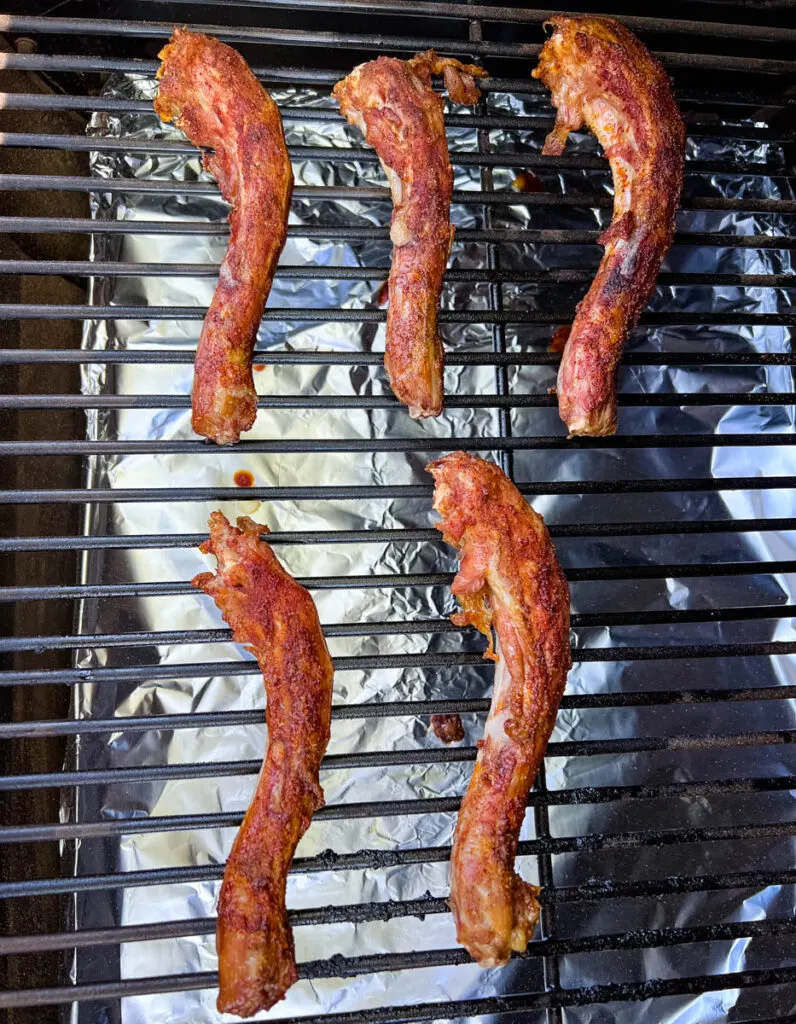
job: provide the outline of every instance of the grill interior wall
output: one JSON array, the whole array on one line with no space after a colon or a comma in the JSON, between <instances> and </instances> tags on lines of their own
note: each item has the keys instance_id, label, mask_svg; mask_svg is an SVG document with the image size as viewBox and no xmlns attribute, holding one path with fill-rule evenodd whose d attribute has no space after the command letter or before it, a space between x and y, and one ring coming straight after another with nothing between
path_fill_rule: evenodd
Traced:
<instances>
[{"instance_id":1,"label":"grill interior wall","mask_svg":"<svg viewBox=\"0 0 796 1024\"><path fill-rule=\"evenodd\" d=\"M56 456L33 460L0 459L0 489L80 486L81 470L79 456ZM0 586L11 586L29 578L54 586L72 582L78 573L75 551L56 552L7 552L0 559ZM0 603L0 630L3 636L28 636L71 632L74 612L70 602ZM77 507L67 505L34 507L0 504L0 537L19 537L77 533ZM65 717L68 713L68 691L63 686L0 687L0 720L9 722ZM0 234L0 260L18 259L67 260L88 258L88 235L13 234ZM78 349L83 329L79 322L4 320L2 347L10 349ZM45 278L21 275L0 275L0 303L43 301L58 303L85 302L85 281L56 276ZM0 390L6 394L78 392L79 368L69 365L48 367L45 377L36 366L0 364ZM0 216L89 216L88 195L53 192L1 192ZM87 174L88 154L0 147L0 173ZM38 771L57 771L64 765L65 741L56 737L44 745L11 739L0 742L0 772L5 775ZM0 902L0 921L3 934L26 934L43 927L56 932L63 926L62 900L54 896L37 901L7 900ZM43 987L59 983L62 957L53 952L33 958L0 957L0 986L10 990L28 985ZM9 849L0 859L0 881L18 880L24 868L29 877L57 875L60 871L58 845L41 843ZM58 819L58 790L29 791L22 789L0 793L0 819L6 823ZM84 132L87 119L76 112L0 110L0 132ZM40 412L7 409L0 416L0 441L34 440L42 436ZM40 653L0 653L1 669L62 668L72 663L69 650ZM0 92L47 95L53 88L36 73L0 70ZM68 409L50 413L47 436L65 440L82 435L85 421L81 411ZM58 1019L58 1007L7 1010L9 1024L22 1024L29 1020L48 1022Z\"/></svg>"}]
</instances>

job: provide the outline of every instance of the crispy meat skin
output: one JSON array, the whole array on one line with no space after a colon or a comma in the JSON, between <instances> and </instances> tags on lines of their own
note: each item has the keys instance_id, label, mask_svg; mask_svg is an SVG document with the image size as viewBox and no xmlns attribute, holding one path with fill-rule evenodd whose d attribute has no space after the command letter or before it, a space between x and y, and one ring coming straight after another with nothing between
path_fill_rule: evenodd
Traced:
<instances>
[{"instance_id":1,"label":"crispy meat skin","mask_svg":"<svg viewBox=\"0 0 796 1024\"><path fill-rule=\"evenodd\" d=\"M332 90L345 118L363 131L367 142L374 147L390 183L394 206L390 233L394 247L389 282L385 367L392 389L414 418L440 415L443 404L443 348L436 328L441 289L454 234L449 218L453 179L445 132L442 98L432 90L431 74L442 74L451 98L458 103L474 104L480 96L472 77L486 74L481 68L438 56L431 50L407 61L384 56L359 66Z\"/></svg>"},{"instance_id":2,"label":"crispy meat skin","mask_svg":"<svg viewBox=\"0 0 796 1024\"><path fill-rule=\"evenodd\" d=\"M238 518L238 528L232 527L221 512L214 512L209 519L210 537L200 549L217 557L218 573L200 573L191 582L213 598L233 632L234 639L257 657L266 686L268 745L256 791L234 843L227 862L218 906L219 1010L247 1017L279 1001L297 978L293 940L285 908L285 882L297 843L324 802L318 771L329 740L333 668L311 596L283 568L267 544L259 538L266 528L246 517Z\"/></svg>"},{"instance_id":3,"label":"crispy meat skin","mask_svg":"<svg viewBox=\"0 0 796 1024\"><path fill-rule=\"evenodd\" d=\"M215 150L202 156L203 166L217 179L223 198L231 204L229 245L220 269L218 285L204 322L196 355L192 405L192 425L195 432L222 444L232 444L256 421L257 399L251 368L252 351L278 259L285 242L293 179L278 109L238 52L216 40L177 28L167 46L161 51L160 86L154 109L164 121L174 121L195 145Z\"/></svg>"},{"instance_id":4,"label":"crispy meat skin","mask_svg":"<svg viewBox=\"0 0 796 1024\"><path fill-rule=\"evenodd\" d=\"M513 872L517 843L525 813L527 796L540 765L555 719L571 662L569 636L569 589L544 522L496 465L459 451L429 465L436 482L434 507L444 517L438 525L447 542L459 548L461 561L452 589L465 610L453 620L460 624L469 623L489 635L493 623L497 637L497 661L492 702L471 781L459 812L451 859L451 901L458 939L481 966L492 967L507 963L512 951L525 951L539 916L538 890Z\"/></svg>"},{"instance_id":5,"label":"crispy meat skin","mask_svg":"<svg viewBox=\"0 0 796 1024\"><path fill-rule=\"evenodd\" d=\"M667 76L661 66L634 35L613 19L555 16L547 22L555 30L542 49L538 67L531 73L549 87L557 114L554 129L548 136L542 153L553 155L562 154L568 134L586 124L598 139L610 164L615 186L614 212L611 226L599 237L606 250L594 281L579 307L562 359L557 386L559 411L571 434L601 436L617 432L616 372L624 344L651 294L660 265L672 243L683 181L685 128Z\"/></svg>"}]
</instances>

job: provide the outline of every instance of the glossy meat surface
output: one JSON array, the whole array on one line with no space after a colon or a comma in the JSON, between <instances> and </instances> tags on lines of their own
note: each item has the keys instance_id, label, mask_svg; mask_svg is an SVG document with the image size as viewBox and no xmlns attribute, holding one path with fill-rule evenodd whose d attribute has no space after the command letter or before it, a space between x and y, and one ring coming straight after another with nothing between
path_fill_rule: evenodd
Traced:
<instances>
[{"instance_id":1,"label":"glossy meat surface","mask_svg":"<svg viewBox=\"0 0 796 1024\"><path fill-rule=\"evenodd\" d=\"M394 246L389 281L385 368L393 391L414 418L440 415L443 405L443 348L438 334L437 321L441 290L454 233L449 217L453 175L448 152L441 97L432 90L431 74L442 74L451 98L457 103L474 104L480 95L472 77L486 74L481 68L438 56L431 50L407 61L385 56L359 66L332 90L345 118L363 131L367 142L373 146L388 177L394 205L390 234Z\"/></svg>"},{"instance_id":2,"label":"glossy meat surface","mask_svg":"<svg viewBox=\"0 0 796 1024\"><path fill-rule=\"evenodd\" d=\"M257 402L251 367L252 350L278 260L284 244L293 184L293 177L278 109L238 52L215 39L176 28L170 43L161 51L160 86L154 109L164 121L174 121L195 146L214 150L203 155L203 165L216 179L224 199L230 204L230 242L220 269L218 285L204 322L196 355L192 405L192 425L195 432L222 444L233 444L255 422Z\"/></svg>"},{"instance_id":3,"label":"glossy meat surface","mask_svg":"<svg viewBox=\"0 0 796 1024\"><path fill-rule=\"evenodd\" d=\"M563 153L568 134L586 125L598 139L609 161L615 183L613 222L599 239L606 250L595 278L579 307L562 357L557 386L559 412L571 435L611 435L617 430L616 376L622 350L651 293L663 258L672 244L683 181L685 129L670 83L661 65L629 30L609 18L555 16L547 21L554 31L541 51L538 67L532 73L550 89L557 112L554 130L548 135L543 152L551 156Z\"/></svg>"},{"instance_id":4,"label":"glossy meat surface","mask_svg":"<svg viewBox=\"0 0 796 1024\"><path fill-rule=\"evenodd\" d=\"M459 941L482 967L492 967L507 963L512 951L524 951L539 918L538 889L515 874L514 861L528 793L541 764L570 668L569 589L544 522L496 465L459 451L429 465L436 482L434 506L443 518L438 525L447 542L460 549L460 568L451 588L464 609L453 621L472 624L489 636L493 627L497 637L495 679L491 707L470 784L459 811L451 859L451 904Z\"/></svg>"},{"instance_id":5,"label":"glossy meat surface","mask_svg":"<svg viewBox=\"0 0 796 1024\"><path fill-rule=\"evenodd\" d=\"M256 790L227 861L218 907L219 1010L247 1017L278 1002L297 978L293 939L284 905L287 873L297 844L324 801L318 771L329 740L333 670L313 599L283 568L269 546L259 538L266 528L246 517L238 518L238 528L232 527L220 511L210 516L210 537L200 550L217 558L218 571L198 574L191 583L212 597L232 630L234 639L255 655L264 677L266 692L267 750Z\"/></svg>"}]
</instances>

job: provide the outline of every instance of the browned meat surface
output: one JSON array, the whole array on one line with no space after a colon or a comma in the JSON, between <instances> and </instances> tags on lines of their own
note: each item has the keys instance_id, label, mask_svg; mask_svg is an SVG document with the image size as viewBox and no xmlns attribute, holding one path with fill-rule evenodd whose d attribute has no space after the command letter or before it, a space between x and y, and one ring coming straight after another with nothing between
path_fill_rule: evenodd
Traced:
<instances>
[{"instance_id":1,"label":"browned meat surface","mask_svg":"<svg viewBox=\"0 0 796 1024\"><path fill-rule=\"evenodd\" d=\"M394 206L390 233L394 248L388 288L389 302L385 356L385 367L393 392L415 418L440 415L443 404L443 348L436 328L441 290L454 233L449 217L453 180L444 125L442 98L432 89L431 75L442 74L451 98L457 103L474 104L480 95L472 77L486 75L482 68L439 56L432 50L406 61L384 56L358 67L332 90L346 119L362 130L368 143L374 147L390 183Z\"/></svg>"},{"instance_id":2,"label":"browned meat surface","mask_svg":"<svg viewBox=\"0 0 796 1024\"><path fill-rule=\"evenodd\" d=\"M495 679L491 706L470 784L459 811L451 859L451 903L459 942L485 968L505 964L513 951L524 951L539 918L538 890L515 874L514 862L528 794L541 763L556 716L571 662L569 635L569 589L544 522L497 466L459 451L429 465L436 482L434 507L443 517L438 526L447 541L460 550L460 569L451 588L464 609L453 621L471 623L491 637L493 625L497 638Z\"/></svg>"},{"instance_id":3,"label":"browned meat surface","mask_svg":"<svg viewBox=\"0 0 796 1024\"><path fill-rule=\"evenodd\" d=\"M196 356L192 402L192 425L195 432L223 444L233 444L254 424L258 402L250 364L257 331L284 243L293 185L292 172L278 109L238 52L217 40L178 28L160 55L163 62L158 72L160 86L154 109L164 121L174 121L194 145L214 151L203 156L203 165L216 179L224 199L231 204L229 245L220 269L218 285L204 321Z\"/></svg>"},{"instance_id":4,"label":"browned meat surface","mask_svg":"<svg viewBox=\"0 0 796 1024\"><path fill-rule=\"evenodd\" d=\"M333 668L311 596L283 568L269 546L259 538L266 528L243 516L233 528L220 511L210 517L210 537L200 549L217 557L218 571L199 574L191 582L213 598L233 632L233 637L255 655L263 674L267 698L267 750L255 793L227 860L218 908L219 1010L247 1017L279 1001L297 978L293 940L285 905L286 880L295 848L324 800L318 770L329 740Z\"/></svg>"},{"instance_id":5,"label":"browned meat surface","mask_svg":"<svg viewBox=\"0 0 796 1024\"><path fill-rule=\"evenodd\" d=\"M561 360L557 390L560 415L572 435L612 435L617 429L616 375L623 348L651 293L661 264L672 243L683 181L685 128L667 76L659 63L629 30L610 18L552 16L553 33L544 46L534 73L552 91L552 101L557 110L555 126L545 142L544 154L561 155L569 133L586 125L598 139L609 161L614 181L614 210L611 225L599 238L606 250L595 278L579 307Z\"/></svg>"}]
</instances>

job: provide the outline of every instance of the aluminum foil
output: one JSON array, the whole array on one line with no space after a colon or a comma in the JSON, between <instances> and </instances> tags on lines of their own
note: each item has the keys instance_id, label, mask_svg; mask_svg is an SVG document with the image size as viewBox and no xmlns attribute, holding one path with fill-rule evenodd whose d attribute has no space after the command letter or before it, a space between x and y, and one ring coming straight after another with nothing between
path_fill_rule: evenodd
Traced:
<instances>
[{"instance_id":1,"label":"aluminum foil","mask_svg":"<svg viewBox=\"0 0 796 1024\"><path fill-rule=\"evenodd\" d=\"M616 755L562 756L560 742L630 737L729 736L796 725L790 701L742 702L561 710L546 765L550 789L778 776L796 771L794 747L718 745ZM267 455L210 448L200 455L124 455L92 458L85 471L88 488L163 487L161 503L98 503L87 507L86 532L124 536L202 533L215 502L174 502L170 488L231 487L236 470L250 470L257 486L430 484L424 455L409 453ZM550 525L727 519L727 533L559 540L558 552L569 568L795 558L795 534L733 532L733 519L795 515L788 490L677 491L658 494L530 496ZM794 447L710 447L710 434L794 432L793 407L762 405L622 408L621 434L706 433L706 447L523 451L514 459L518 481L551 481L767 476L796 473ZM383 588L314 590L322 623L395 622L397 633L329 641L334 656L481 650L472 633L401 634L403 622L452 613L453 601L446 587L390 587L389 574L453 570L455 556L439 541L278 546L279 556L296 576L386 575ZM109 890L75 898L74 924L86 928L212 917L233 828L137 833L91 840L65 851L66 870L78 874L196 867L195 881ZM234 643L188 643L82 649L79 667L159 666L150 681L80 684L74 690L74 714L83 718L171 713L263 710L265 693L255 667ZM541 990L542 961L528 957L496 971L471 964L299 982L267 1017L276 1018ZM324 280L323 267L389 266L390 242L307 240L300 226L387 225L391 206L385 201L294 201L282 265L317 266L317 279L275 280L269 306L376 309L381 282ZM192 152L145 154L94 152L96 220L223 222L227 209L217 193L180 194L180 182L210 181ZM554 935L565 937L791 916L794 888L774 886L753 894L730 890L673 896L556 903ZM586 849L552 856L556 886L791 866L792 839ZM768 792L550 807L553 837L786 821L796 817L792 793ZM796 947L780 937L562 956L561 984L571 987L796 964ZM794 578L781 575L699 576L572 584L574 613L782 605L793 601ZM206 306L213 291L213 277L95 277L92 302L142 305L142 319L88 322L83 343L88 350L192 350L200 320L147 320L146 305ZM567 695L796 683L793 663L784 657L636 661L575 662ZM496 409L450 408L437 420L413 423L403 410L261 409L249 439L425 437L488 438L500 433ZM90 770L262 758L265 725L257 724L85 735L73 751L73 765ZM256 775L89 785L64 802L64 820L98 821L245 810ZM269 501L245 491L220 506L229 517L247 513L276 531L429 527L434 519L429 500ZM448 895L446 863L291 875L287 901L292 909ZM791 1011L794 990L781 987L566 1009L562 1019L574 1022L720 1022ZM456 946L450 915L295 928L298 961ZM794 230L785 216L682 211L680 230L726 232L727 248L674 247L665 264L669 272L789 272L791 252L733 248L733 235ZM298 849L300 857L446 845L452 840L454 813L315 821ZM466 787L471 763L431 763L322 771L327 804L460 796ZM78 951L71 970L78 983L215 970L215 939L206 926L199 936ZM337 672L334 701L349 704L489 695L493 670L478 666ZM688 159L758 164L757 173L689 173L685 196L792 197L788 180L767 175L765 164L786 162L778 143L726 136L709 127L689 140ZM150 630L197 630L224 626L210 599L191 595L85 600L77 624L87 634ZM719 620L714 623L575 629L577 648L795 639L791 619ZM634 367L623 370L621 390L640 393L792 391L792 367ZM88 551L82 579L96 584L188 580L208 564L194 547L138 548ZM699 327L639 328L630 345L634 352L774 352L790 350L786 327ZM267 365L255 374L260 394L365 396L389 394L382 367ZM149 1024L219 1022L213 989L75 1005L72 1020ZM96 234L93 252L97 260L220 262L224 235ZM384 324L305 323L287 319L261 325L257 348L381 352ZM438 748L425 716L335 720L329 754ZM83 388L90 395L189 395L190 365L96 364L85 367ZM785 289L659 286L650 307L658 311L787 311L793 295ZM188 408L102 411L87 417L87 438L191 440ZM522 205L520 201L492 209L493 226L592 229L606 225L611 211ZM597 266L597 248L527 243L520 232L499 250L502 268ZM295 160L296 184L384 183L375 162ZM508 284L503 291L506 309L571 310L581 292L570 285ZM96 115L90 129L98 138L181 139L152 114ZM494 170L495 187L509 189L527 151L539 152L547 125L533 131L490 131L508 166ZM358 133L341 121L286 120L289 145L362 146ZM535 171L548 191L611 193L608 171ZM511 411L512 432L522 436L563 434L555 409L518 408ZM448 351L489 351L493 342L488 325L447 324L441 329ZM495 393L494 369L448 367L448 395ZM447 310L487 310L487 285L447 284L442 303ZM551 116L545 96L487 94L492 111ZM508 325L505 339L512 350L545 351L553 330L548 326ZM544 392L553 382L553 368L528 366L509 370L512 393ZM284 87L274 95L284 108L334 108L328 94ZM124 75L108 81L107 96L152 99L154 82ZM102 192L100 179L156 179L168 184L159 192ZM462 240L453 245L452 267L484 268L486 246ZM483 207L456 204L452 216L458 227L485 227ZM177 665L229 662L230 674L184 678ZM451 150L477 150L476 132L461 128L450 131ZM478 168L455 168L457 189L479 189ZM465 716L466 746L478 740L484 716ZM595 153L596 143L586 134L570 140L570 152ZM526 878L538 878L537 859L519 862ZM529 812L523 835L534 837L534 817Z\"/></svg>"}]
</instances>

